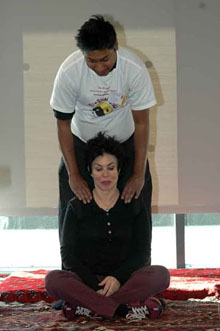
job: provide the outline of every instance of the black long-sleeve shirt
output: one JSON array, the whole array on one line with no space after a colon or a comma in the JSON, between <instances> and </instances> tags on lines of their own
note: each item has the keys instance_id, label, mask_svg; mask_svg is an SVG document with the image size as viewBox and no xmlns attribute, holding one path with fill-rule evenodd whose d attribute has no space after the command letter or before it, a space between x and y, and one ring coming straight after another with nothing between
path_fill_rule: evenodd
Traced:
<instances>
[{"instance_id":1,"label":"black long-sleeve shirt","mask_svg":"<svg viewBox=\"0 0 220 331\"><path fill-rule=\"evenodd\" d=\"M151 225L148 211L142 204L141 200L137 201L133 200L130 204L126 204L119 198L114 207L107 212L97 206L94 200L85 205L75 197L69 202L64 222L64 227L61 245L61 253L62 259L65 269L72 271L78 274L83 281L90 287L95 290L100 289L99 282L96 275L113 276L122 284L127 281L132 272L147 264L151 253Z\"/></svg>"}]
</instances>

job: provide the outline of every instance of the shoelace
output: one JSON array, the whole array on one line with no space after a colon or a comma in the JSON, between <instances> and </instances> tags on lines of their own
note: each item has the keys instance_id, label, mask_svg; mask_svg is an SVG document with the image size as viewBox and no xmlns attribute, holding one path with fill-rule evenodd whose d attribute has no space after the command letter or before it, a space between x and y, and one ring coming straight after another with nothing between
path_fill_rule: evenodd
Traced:
<instances>
[{"instance_id":1,"label":"shoelace","mask_svg":"<svg viewBox=\"0 0 220 331\"><path fill-rule=\"evenodd\" d=\"M91 311L88 309L83 307L77 306L76 308L75 315L81 316L80 315L91 317Z\"/></svg>"},{"instance_id":2,"label":"shoelace","mask_svg":"<svg viewBox=\"0 0 220 331\"><path fill-rule=\"evenodd\" d=\"M149 315L149 312L147 306L143 306L139 307L131 307L132 312L128 313L126 316L127 319L140 320L141 320L145 318Z\"/></svg>"}]
</instances>

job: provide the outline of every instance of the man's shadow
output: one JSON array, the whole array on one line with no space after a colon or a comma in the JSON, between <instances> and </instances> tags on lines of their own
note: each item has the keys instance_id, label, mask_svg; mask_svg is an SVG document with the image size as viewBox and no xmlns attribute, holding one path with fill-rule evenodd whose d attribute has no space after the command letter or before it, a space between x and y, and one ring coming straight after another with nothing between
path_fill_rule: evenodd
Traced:
<instances>
[{"instance_id":1,"label":"man's shadow","mask_svg":"<svg viewBox=\"0 0 220 331\"><path fill-rule=\"evenodd\" d=\"M158 212L159 190L159 182L156 165L155 158L155 153L157 146L157 121L158 107L164 105L164 100L161 86L158 74L152 60L148 55L137 49L127 44L126 31L119 21L114 21L113 17L108 15L104 15L106 19L112 23L115 28L117 34L119 46L125 47L131 50L137 54L144 62L147 68L151 78L156 98L157 102L156 106L152 107L150 114L150 135L148 149L148 157L151 169L153 182L154 202L153 200L154 208L154 212Z\"/></svg>"}]
</instances>

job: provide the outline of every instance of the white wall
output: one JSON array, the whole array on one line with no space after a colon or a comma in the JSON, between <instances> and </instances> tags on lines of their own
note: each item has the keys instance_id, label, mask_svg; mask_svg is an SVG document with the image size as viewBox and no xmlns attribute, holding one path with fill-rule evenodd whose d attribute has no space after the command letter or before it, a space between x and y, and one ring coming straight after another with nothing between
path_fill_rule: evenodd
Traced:
<instances>
[{"instance_id":1,"label":"white wall","mask_svg":"<svg viewBox=\"0 0 220 331\"><path fill-rule=\"evenodd\" d=\"M178 152L179 190L180 206L186 206L190 209L207 210L220 211L220 97L220 40L219 36L220 28L220 1L216 0L202 1L180 1L176 2L176 29L177 51L177 79L178 121Z\"/></svg>"},{"instance_id":2,"label":"white wall","mask_svg":"<svg viewBox=\"0 0 220 331\"><path fill-rule=\"evenodd\" d=\"M25 163L24 140L24 107L23 84L23 67L22 69L23 58L22 31L18 19L13 19L13 14L10 9L10 2L4 1L0 1L0 208L7 206L14 208L25 205Z\"/></svg>"}]
</instances>

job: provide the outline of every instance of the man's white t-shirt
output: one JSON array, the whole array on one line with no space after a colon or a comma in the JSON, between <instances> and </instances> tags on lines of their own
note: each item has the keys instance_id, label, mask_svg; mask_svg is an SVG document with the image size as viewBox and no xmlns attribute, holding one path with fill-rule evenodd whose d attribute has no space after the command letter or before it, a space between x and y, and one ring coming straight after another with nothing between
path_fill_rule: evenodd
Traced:
<instances>
[{"instance_id":1,"label":"man's white t-shirt","mask_svg":"<svg viewBox=\"0 0 220 331\"><path fill-rule=\"evenodd\" d=\"M117 58L116 67L106 76L99 76L87 66L84 56L80 50L73 53L63 62L59 69L55 79L53 90L50 102L51 107L58 112L69 114L75 112L72 118L71 125L72 133L85 142L94 137L100 131L112 136L122 142L128 139L134 133L134 123L131 109L136 111L150 108L156 104L154 92L149 74L145 65L139 57L134 53L127 49L120 47L117 53Z\"/></svg>"}]
</instances>

